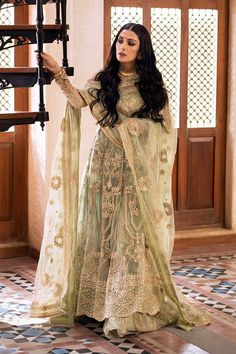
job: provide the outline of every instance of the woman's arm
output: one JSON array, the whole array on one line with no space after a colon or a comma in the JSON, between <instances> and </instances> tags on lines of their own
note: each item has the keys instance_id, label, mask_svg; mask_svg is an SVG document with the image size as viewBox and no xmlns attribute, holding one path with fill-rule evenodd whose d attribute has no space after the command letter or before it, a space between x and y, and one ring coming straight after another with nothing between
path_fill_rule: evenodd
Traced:
<instances>
[{"instance_id":1,"label":"woman's arm","mask_svg":"<svg viewBox=\"0 0 236 354\"><path fill-rule=\"evenodd\" d=\"M87 105L86 101L80 93L79 90L74 87L69 80L65 72L59 65L55 59L50 55L48 53L42 52L41 56L43 60L43 66L53 73L55 78L56 83L58 84L60 88L67 98L71 105L75 107L75 108L79 108L83 107ZM39 57L37 54L37 59L39 59Z\"/></svg>"},{"instance_id":2,"label":"woman's arm","mask_svg":"<svg viewBox=\"0 0 236 354\"><path fill-rule=\"evenodd\" d=\"M88 104L81 94L79 90L73 86L69 80L67 75L63 69L62 69L54 75L55 81L59 86L62 91L67 98L67 99L73 107L78 108L84 107Z\"/></svg>"}]
</instances>

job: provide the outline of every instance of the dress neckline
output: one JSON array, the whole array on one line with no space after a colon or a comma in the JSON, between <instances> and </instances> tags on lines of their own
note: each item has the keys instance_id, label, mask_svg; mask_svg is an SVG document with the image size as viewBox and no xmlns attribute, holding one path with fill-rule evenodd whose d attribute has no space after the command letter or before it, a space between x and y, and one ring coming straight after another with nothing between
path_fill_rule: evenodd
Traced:
<instances>
[{"instance_id":1,"label":"dress neckline","mask_svg":"<svg viewBox=\"0 0 236 354\"><path fill-rule=\"evenodd\" d=\"M119 72L118 75L121 80L122 83L127 83L132 82L137 80L139 76L137 72L133 72L132 74L127 75L123 75L122 72Z\"/></svg>"}]
</instances>

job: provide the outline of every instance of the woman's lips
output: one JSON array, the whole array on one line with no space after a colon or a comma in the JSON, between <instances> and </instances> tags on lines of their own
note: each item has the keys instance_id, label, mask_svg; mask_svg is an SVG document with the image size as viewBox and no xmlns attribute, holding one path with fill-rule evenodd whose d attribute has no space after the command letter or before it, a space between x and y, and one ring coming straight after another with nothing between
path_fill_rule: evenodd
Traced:
<instances>
[{"instance_id":1,"label":"woman's lips","mask_svg":"<svg viewBox=\"0 0 236 354\"><path fill-rule=\"evenodd\" d=\"M122 52L119 52L121 53L117 53L121 56L125 56L127 55Z\"/></svg>"}]
</instances>

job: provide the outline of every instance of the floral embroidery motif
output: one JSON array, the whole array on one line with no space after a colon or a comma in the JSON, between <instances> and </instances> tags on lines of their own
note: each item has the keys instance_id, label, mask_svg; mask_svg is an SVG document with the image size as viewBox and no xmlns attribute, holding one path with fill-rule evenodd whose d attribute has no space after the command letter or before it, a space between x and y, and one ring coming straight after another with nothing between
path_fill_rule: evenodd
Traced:
<instances>
[{"instance_id":1,"label":"floral embroidery motif","mask_svg":"<svg viewBox=\"0 0 236 354\"><path fill-rule=\"evenodd\" d=\"M166 149L162 149L160 153L160 160L163 162L167 162L168 161L167 156L167 150Z\"/></svg>"},{"instance_id":2,"label":"floral embroidery motif","mask_svg":"<svg viewBox=\"0 0 236 354\"><path fill-rule=\"evenodd\" d=\"M57 247L62 248L63 246L63 227L61 227L58 233L54 238L54 245Z\"/></svg>"},{"instance_id":3,"label":"floral embroidery motif","mask_svg":"<svg viewBox=\"0 0 236 354\"><path fill-rule=\"evenodd\" d=\"M126 120L127 124L127 127L130 134L138 137L139 136L147 129L147 125L145 121L140 120L138 119L130 118Z\"/></svg>"},{"instance_id":4,"label":"floral embroidery motif","mask_svg":"<svg viewBox=\"0 0 236 354\"><path fill-rule=\"evenodd\" d=\"M142 192L147 191L149 188L151 184L150 180L146 177L141 177L138 181L139 187Z\"/></svg>"},{"instance_id":5,"label":"floral embroidery motif","mask_svg":"<svg viewBox=\"0 0 236 354\"><path fill-rule=\"evenodd\" d=\"M128 130L131 135L138 136L142 133L142 127L140 123L135 120L134 120L128 123Z\"/></svg>"},{"instance_id":6,"label":"floral embroidery motif","mask_svg":"<svg viewBox=\"0 0 236 354\"><path fill-rule=\"evenodd\" d=\"M163 204L165 211L168 216L172 214L173 210L172 212L172 206L167 202L163 202Z\"/></svg>"},{"instance_id":7,"label":"floral embroidery motif","mask_svg":"<svg viewBox=\"0 0 236 354\"><path fill-rule=\"evenodd\" d=\"M61 187L62 183L61 177L59 176L53 176L51 179L51 183L50 185L52 189L57 190Z\"/></svg>"}]
</instances>

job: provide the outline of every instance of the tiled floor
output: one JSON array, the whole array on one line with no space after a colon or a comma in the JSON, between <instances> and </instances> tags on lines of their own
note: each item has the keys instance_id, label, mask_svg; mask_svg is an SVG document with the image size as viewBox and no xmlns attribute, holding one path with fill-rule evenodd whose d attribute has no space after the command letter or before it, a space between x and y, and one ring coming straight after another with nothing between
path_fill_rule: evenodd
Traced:
<instances>
[{"instance_id":1,"label":"tiled floor","mask_svg":"<svg viewBox=\"0 0 236 354\"><path fill-rule=\"evenodd\" d=\"M23 353L52 353L56 354L77 353L115 353L150 354L154 353L171 354L201 354L205 353L222 354L236 354L236 245L229 244L201 249L187 250L186 254L176 253L172 261L173 276L182 292L194 302L198 303L212 314L212 323L206 327L199 327L190 332L186 332L171 326L157 331L136 335L128 336L121 339L108 340L103 337L102 324L87 318L82 319L74 328L50 327L43 320L34 321L28 318L28 314L36 265L36 261L28 257L0 260L0 354Z\"/></svg>"}]
</instances>

